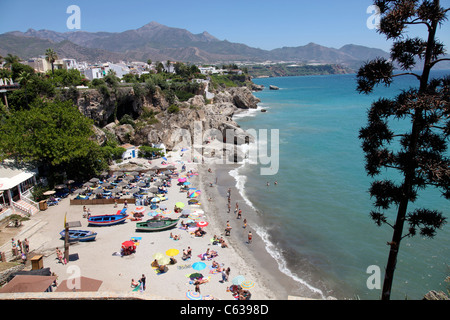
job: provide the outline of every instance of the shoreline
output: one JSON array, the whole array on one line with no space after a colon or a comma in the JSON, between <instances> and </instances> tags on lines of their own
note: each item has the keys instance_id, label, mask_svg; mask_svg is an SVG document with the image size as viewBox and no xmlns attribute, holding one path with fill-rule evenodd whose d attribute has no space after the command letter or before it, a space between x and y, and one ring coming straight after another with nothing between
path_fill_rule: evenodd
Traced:
<instances>
[{"instance_id":1,"label":"shoreline","mask_svg":"<svg viewBox=\"0 0 450 320\"><path fill-rule=\"evenodd\" d=\"M205 205L205 211L214 212L214 222L216 223L217 229L223 231L228 220L232 228L230 236L225 237L226 239L237 253L255 273L258 279L258 283L263 284L273 295L273 299L280 300L287 300L289 293L289 280L286 275L279 273L276 262L269 254L266 250L263 242L256 232L252 225L255 217L253 217L249 207L245 203L235 186L234 180L229 174L230 168L227 166L236 167L236 165L229 165L219 166L215 164L207 164L208 168L211 168L212 173L207 172L206 166L202 168L202 174L200 174L205 195L214 199ZM243 214L241 219L236 219L234 212L235 202L239 202L239 208L243 210ZM226 194L229 187L231 190L231 210L228 214ZM251 231L253 236L251 245L247 241L248 231ZM243 220L245 217L248 222L247 228L243 229ZM213 187L208 187L209 183L213 183ZM216 177L218 182L215 185Z\"/></svg>"}]
</instances>

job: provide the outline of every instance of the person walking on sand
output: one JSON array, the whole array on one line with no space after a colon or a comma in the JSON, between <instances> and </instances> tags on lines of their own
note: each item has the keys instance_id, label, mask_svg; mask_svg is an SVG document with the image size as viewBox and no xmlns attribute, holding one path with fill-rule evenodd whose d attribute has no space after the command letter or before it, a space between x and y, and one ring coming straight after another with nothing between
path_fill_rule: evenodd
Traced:
<instances>
[{"instance_id":1,"label":"person walking on sand","mask_svg":"<svg viewBox=\"0 0 450 320\"><path fill-rule=\"evenodd\" d=\"M248 219L244 218L243 223L243 228L245 229L247 226L247 220Z\"/></svg>"},{"instance_id":2,"label":"person walking on sand","mask_svg":"<svg viewBox=\"0 0 450 320\"><path fill-rule=\"evenodd\" d=\"M251 231L249 231L248 236L248 243L250 244L252 241L252 235Z\"/></svg>"},{"instance_id":3,"label":"person walking on sand","mask_svg":"<svg viewBox=\"0 0 450 320\"><path fill-rule=\"evenodd\" d=\"M144 274L142 274L142 276L140 280L141 284L141 288L144 292L146 289L146 278Z\"/></svg>"}]
</instances>

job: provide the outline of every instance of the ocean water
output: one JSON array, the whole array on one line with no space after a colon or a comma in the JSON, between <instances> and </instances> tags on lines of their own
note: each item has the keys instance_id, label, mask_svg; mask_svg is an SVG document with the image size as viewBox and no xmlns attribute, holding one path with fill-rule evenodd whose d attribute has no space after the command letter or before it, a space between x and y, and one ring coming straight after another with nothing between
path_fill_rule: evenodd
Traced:
<instances>
[{"instance_id":1,"label":"ocean water","mask_svg":"<svg viewBox=\"0 0 450 320\"><path fill-rule=\"evenodd\" d=\"M399 77L390 88L378 88L369 96L356 93L356 75L334 75L280 78L257 79L253 82L266 86L263 91L254 94L261 99L260 108L268 109L266 113L255 110L245 114L238 115L235 119L243 129L254 129L257 133L279 129L279 167L276 175L261 175L260 168L270 166L259 161L247 162L239 168L231 172L241 193L248 203L258 211L263 220L256 230L266 243L266 248L277 261L280 270L292 278L299 288L306 288L314 295L324 297L332 296L341 299L379 299L382 290L367 286L369 277L375 275L368 283L376 285L377 278L382 286L389 250L386 242L391 241L392 229L388 226L377 227L370 218L368 213L373 209L368 190L372 179L365 174L364 157L358 137L359 129L367 124L367 108L380 96L393 97L403 89L418 85L413 77ZM450 273L449 263L450 251L449 247L450 233L448 224L436 234L435 239L426 239L419 236L403 239L401 246L393 286L392 299L420 299L430 290L448 290L444 280ZM449 219L450 202L446 200L435 189L421 193L415 205L443 211ZM373 265L381 271L379 279L374 272L367 269ZM268 90L269 85L279 86L279 91ZM391 210L392 224L397 211ZM450 73L439 71L434 76Z\"/></svg>"}]
</instances>

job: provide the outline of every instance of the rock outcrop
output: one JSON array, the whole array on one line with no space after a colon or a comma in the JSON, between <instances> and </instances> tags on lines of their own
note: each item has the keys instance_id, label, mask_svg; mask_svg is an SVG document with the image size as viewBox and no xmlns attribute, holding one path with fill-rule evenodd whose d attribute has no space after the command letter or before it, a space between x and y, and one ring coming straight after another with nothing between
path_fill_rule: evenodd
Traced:
<instances>
[{"instance_id":1,"label":"rock outcrop","mask_svg":"<svg viewBox=\"0 0 450 320\"><path fill-rule=\"evenodd\" d=\"M174 102L178 109L168 112L169 104L164 95L158 88L151 96L136 96L132 88L122 88L118 91L109 94L96 89L87 90L81 93L77 102L80 112L95 121L95 140L102 145L106 140L106 131L115 135L119 143L131 143L137 145L147 145L163 143L170 151L186 138L190 145L201 144L208 140L215 139L219 141L238 145L253 142L254 138L241 129L232 118L237 109L247 109L256 108L260 100L253 95L250 89L246 87L227 88L220 92L216 92L213 100L209 104L205 100L203 94L197 95L184 102ZM134 124L121 124L116 120L125 114L131 115L135 119ZM140 117L143 113L151 110L155 115L156 121L147 122ZM234 153L229 156L234 159L239 158Z\"/></svg>"}]
</instances>

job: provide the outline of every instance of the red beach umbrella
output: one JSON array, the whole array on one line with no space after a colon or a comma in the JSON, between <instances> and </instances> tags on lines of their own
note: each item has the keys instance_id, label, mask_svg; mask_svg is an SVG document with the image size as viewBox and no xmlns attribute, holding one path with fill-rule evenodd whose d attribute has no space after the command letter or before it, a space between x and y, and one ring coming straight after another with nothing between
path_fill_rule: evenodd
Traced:
<instances>
[{"instance_id":1,"label":"red beach umbrella","mask_svg":"<svg viewBox=\"0 0 450 320\"><path fill-rule=\"evenodd\" d=\"M208 226L209 223L205 221L199 221L197 224L198 227L204 227Z\"/></svg>"},{"instance_id":2,"label":"red beach umbrella","mask_svg":"<svg viewBox=\"0 0 450 320\"><path fill-rule=\"evenodd\" d=\"M122 245L123 248L131 247L135 247L135 243L133 241L129 240L122 243Z\"/></svg>"}]
</instances>

